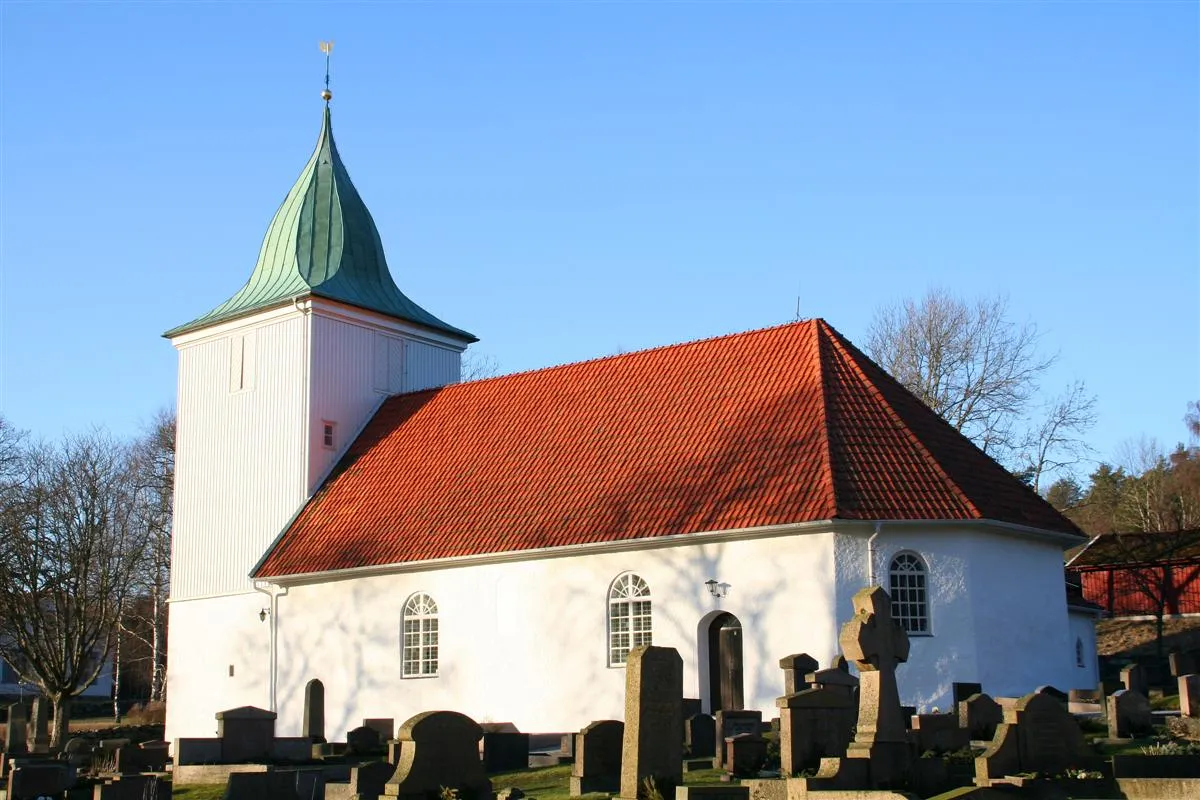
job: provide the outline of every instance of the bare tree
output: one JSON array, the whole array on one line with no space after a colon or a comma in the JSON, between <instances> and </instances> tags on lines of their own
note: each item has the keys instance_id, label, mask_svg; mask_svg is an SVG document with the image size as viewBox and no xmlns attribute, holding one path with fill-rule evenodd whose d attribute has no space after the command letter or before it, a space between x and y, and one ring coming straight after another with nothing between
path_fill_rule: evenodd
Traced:
<instances>
[{"instance_id":1,"label":"bare tree","mask_svg":"<svg viewBox=\"0 0 1200 800\"><path fill-rule=\"evenodd\" d=\"M872 358L952 426L973 440L981 449L999 460L1011 460L1027 437L1020 424L1038 390L1041 377L1056 359L1038 354L1039 332L1033 323L1018 324L1009 319L1007 300L1002 297L966 302L943 290L934 288L919 300L910 299L877 310L867 334L867 349Z\"/></svg>"},{"instance_id":2,"label":"bare tree","mask_svg":"<svg viewBox=\"0 0 1200 800\"><path fill-rule=\"evenodd\" d=\"M72 698L93 683L102 672L112 641L117 619L142 549L131 531L132 506L126 448L104 433L96 432L69 438L59 446L42 445L21 447L17 454L16 480L0 514L0 532L6 545L0 552L0 654L24 680L36 684L56 707L51 743L60 747L67 734Z\"/></svg>"},{"instance_id":3,"label":"bare tree","mask_svg":"<svg viewBox=\"0 0 1200 800\"><path fill-rule=\"evenodd\" d=\"M1077 381L1046 405L1041 423L1027 432L1021 458L1026 463L1033 490L1040 492L1043 478L1062 472L1080 463L1094 452L1081 435L1095 425L1097 417L1095 412L1096 396L1088 393L1083 381Z\"/></svg>"},{"instance_id":4,"label":"bare tree","mask_svg":"<svg viewBox=\"0 0 1200 800\"><path fill-rule=\"evenodd\" d=\"M467 382L494 377L500 374L498 362L493 356L472 350L467 350L462 357L460 373L460 382Z\"/></svg>"}]
</instances>

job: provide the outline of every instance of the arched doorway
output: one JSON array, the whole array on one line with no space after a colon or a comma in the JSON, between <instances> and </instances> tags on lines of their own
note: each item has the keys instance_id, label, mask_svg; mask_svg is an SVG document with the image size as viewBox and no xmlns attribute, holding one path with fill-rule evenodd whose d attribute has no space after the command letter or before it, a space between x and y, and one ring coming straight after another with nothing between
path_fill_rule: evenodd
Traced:
<instances>
[{"instance_id":1,"label":"arched doorway","mask_svg":"<svg viewBox=\"0 0 1200 800\"><path fill-rule=\"evenodd\" d=\"M731 613L721 613L712 620L708 628L709 695L711 712L715 714L717 710L744 710L742 628L738 619Z\"/></svg>"}]
</instances>

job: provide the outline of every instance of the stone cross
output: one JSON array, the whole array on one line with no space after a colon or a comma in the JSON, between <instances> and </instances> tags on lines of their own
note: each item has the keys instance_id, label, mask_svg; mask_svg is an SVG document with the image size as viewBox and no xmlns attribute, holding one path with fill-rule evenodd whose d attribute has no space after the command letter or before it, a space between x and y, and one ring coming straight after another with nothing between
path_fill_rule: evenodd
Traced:
<instances>
[{"instance_id":1,"label":"stone cross","mask_svg":"<svg viewBox=\"0 0 1200 800\"><path fill-rule=\"evenodd\" d=\"M906 632L891 618L890 599L881 586L862 589L853 596L853 605L857 615L843 627L838 641L846 657L855 661L860 673L859 718L854 743L862 748L877 742L907 742L906 728L900 704L895 674L896 666L909 658L909 641Z\"/></svg>"}]
</instances>

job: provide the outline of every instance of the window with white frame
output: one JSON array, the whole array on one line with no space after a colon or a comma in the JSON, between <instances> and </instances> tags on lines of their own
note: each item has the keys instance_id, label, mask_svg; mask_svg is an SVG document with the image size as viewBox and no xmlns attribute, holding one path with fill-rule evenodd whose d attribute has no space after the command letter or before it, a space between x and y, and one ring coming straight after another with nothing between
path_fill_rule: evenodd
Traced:
<instances>
[{"instance_id":1,"label":"window with white frame","mask_svg":"<svg viewBox=\"0 0 1200 800\"><path fill-rule=\"evenodd\" d=\"M651 595L647 583L636 574L627 573L618 577L611 586L608 601L608 632L609 666L620 666L626 664L628 653L633 647L652 645Z\"/></svg>"},{"instance_id":2,"label":"window with white frame","mask_svg":"<svg viewBox=\"0 0 1200 800\"><path fill-rule=\"evenodd\" d=\"M405 604L402 620L402 677L429 677L436 676L438 669L439 632L438 627L438 610L435 602L428 594L418 593L411 596Z\"/></svg>"},{"instance_id":3,"label":"window with white frame","mask_svg":"<svg viewBox=\"0 0 1200 800\"><path fill-rule=\"evenodd\" d=\"M914 553L902 552L893 558L889 572L889 592L891 599L891 615L909 634L922 635L930 635L927 588L927 569L921 558Z\"/></svg>"}]
</instances>

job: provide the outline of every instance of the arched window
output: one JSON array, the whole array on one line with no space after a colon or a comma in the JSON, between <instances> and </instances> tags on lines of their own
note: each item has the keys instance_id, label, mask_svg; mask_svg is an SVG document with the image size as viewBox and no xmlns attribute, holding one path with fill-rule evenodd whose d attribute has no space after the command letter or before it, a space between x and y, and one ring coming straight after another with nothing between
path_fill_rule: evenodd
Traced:
<instances>
[{"instance_id":1,"label":"arched window","mask_svg":"<svg viewBox=\"0 0 1200 800\"><path fill-rule=\"evenodd\" d=\"M438 669L438 609L433 599L425 593L417 593L410 597L404 607L402 623L402 677L425 677L436 676Z\"/></svg>"},{"instance_id":2,"label":"arched window","mask_svg":"<svg viewBox=\"0 0 1200 800\"><path fill-rule=\"evenodd\" d=\"M1081 638L1077 637L1075 644L1075 654L1077 667L1085 667L1084 654L1084 646Z\"/></svg>"},{"instance_id":3,"label":"arched window","mask_svg":"<svg viewBox=\"0 0 1200 800\"><path fill-rule=\"evenodd\" d=\"M625 665L630 648L652 644L651 605L650 591L645 581L635 574L627 573L618 577L611 587L608 600L609 642L609 666Z\"/></svg>"},{"instance_id":4,"label":"arched window","mask_svg":"<svg viewBox=\"0 0 1200 800\"><path fill-rule=\"evenodd\" d=\"M914 553L902 552L893 558L889 572L891 605L891 615L910 634L929 635L929 623L927 591L927 570L921 558Z\"/></svg>"}]
</instances>

